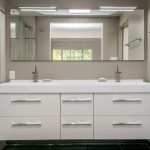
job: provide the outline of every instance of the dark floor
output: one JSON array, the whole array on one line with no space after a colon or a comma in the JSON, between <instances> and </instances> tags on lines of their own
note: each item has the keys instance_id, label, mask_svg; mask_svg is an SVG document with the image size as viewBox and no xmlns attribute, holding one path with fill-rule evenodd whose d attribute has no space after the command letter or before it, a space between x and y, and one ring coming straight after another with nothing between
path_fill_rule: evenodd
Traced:
<instances>
[{"instance_id":1,"label":"dark floor","mask_svg":"<svg viewBox=\"0 0 150 150\"><path fill-rule=\"evenodd\" d=\"M101 141L97 142L93 141L83 142L75 143L77 142L69 142L71 143L65 142L57 143L56 141L52 143L50 142L36 142L36 143L31 141L25 142L7 142L7 146L2 150L150 150L150 144L149 142L145 140L146 141Z\"/></svg>"}]
</instances>

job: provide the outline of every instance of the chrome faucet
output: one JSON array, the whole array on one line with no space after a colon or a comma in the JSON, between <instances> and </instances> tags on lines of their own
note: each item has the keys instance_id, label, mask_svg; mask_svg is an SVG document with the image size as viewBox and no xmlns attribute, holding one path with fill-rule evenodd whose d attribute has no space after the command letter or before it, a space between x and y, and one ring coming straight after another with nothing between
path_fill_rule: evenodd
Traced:
<instances>
[{"instance_id":1,"label":"chrome faucet","mask_svg":"<svg viewBox=\"0 0 150 150\"><path fill-rule=\"evenodd\" d=\"M33 72L32 73L33 82L38 82L38 76L37 67L35 65L35 71Z\"/></svg>"},{"instance_id":2,"label":"chrome faucet","mask_svg":"<svg viewBox=\"0 0 150 150\"><path fill-rule=\"evenodd\" d=\"M115 78L116 82L120 82L121 77L121 73L123 72L120 72L118 67L117 65L117 70L115 74Z\"/></svg>"}]
</instances>

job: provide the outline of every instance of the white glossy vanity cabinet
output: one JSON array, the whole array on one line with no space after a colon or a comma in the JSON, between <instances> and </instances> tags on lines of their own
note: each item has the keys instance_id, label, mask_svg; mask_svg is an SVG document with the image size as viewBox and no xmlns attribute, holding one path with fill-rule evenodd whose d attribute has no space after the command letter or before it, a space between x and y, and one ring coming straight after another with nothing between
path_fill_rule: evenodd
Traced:
<instances>
[{"instance_id":1,"label":"white glossy vanity cabinet","mask_svg":"<svg viewBox=\"0 0 150 150\"><path fill-rule=\"evenodd\" d=\"M123 94L117 93L119 94L95 94L94 97L94 138L97 139L149 139L150 137L150 94L142 94L136 93L138 94L133 94L129 93Z\"/></svg>"},{"instance_id":2,"label":"white glossy vanity cabinet","mask_svg":"<svg viewBox=\"0 0 150 150\"><path fill-rule=\"evenodd\" d=\"M93 139L93 94L81 94L77 93L75 94L61 94L61 138L64 139Z\"/></svg>"},{"instance_id":3,"label":"white glossy vanity cabinet","mask_svg":"<svg viewBox=\"0 0 150 150\"><path fill-rule=\"evenodd\" d=\"M58 94L0 94L0 139L3 140L14 140L33 139L60 139L60 95Z\"/></svg>"},{"instance_id":4,"label":"white glossy vanity cabinet","mask_svg":"<svg viewBox=\"0 0 150 150\"><path fill-rule=\"evenodd\" d=\"M109 83L99 83L92 81L69 81L58 81L51 84L46 83L28 83L24 85L24 83L5 83L0 85L0 140L14 140L47 139L150 139L150 84L146 83Z\"/></svg>"}]
</instances>

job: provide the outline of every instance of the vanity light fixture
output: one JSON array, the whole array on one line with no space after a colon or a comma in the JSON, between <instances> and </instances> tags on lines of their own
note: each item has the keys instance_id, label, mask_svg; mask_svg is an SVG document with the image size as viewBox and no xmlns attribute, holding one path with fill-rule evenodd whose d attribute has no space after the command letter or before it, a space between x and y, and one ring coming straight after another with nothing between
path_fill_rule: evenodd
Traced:
<instances>
[{"instance_id":1,"label":"vanity light fixture","mask_svg":"<svg viewBox=\"0 0 150 150\"><path fill-rule=\"evenodd\" d=\"M136 10L138 8L136 7L122 7L108 6L100 6L99 9L100 7L100 11L106 11L119 12L125 12L123 11L131 12Z\"/></svg>"},{"instance_id":2,"label":"vanity light fixture","mask_svg":"<svg viewBox=\"0 0 150 150\"><path fill-rule=\"evenodd\" d=\"M76 14L87 14L91 13L91 9L69 9L69 13Z\"/></svg>"},{"instance_id":3,"label":"vanity light fixture","mask_svg":"<svg viewBox=\"0 0 150 150\"><path fill-rule=\"evenodd\" d=\"M20 10L26 12L53 12L57 11L57 9L54 5L53 7L19 7Z\"/></svg>"}]
</instances>

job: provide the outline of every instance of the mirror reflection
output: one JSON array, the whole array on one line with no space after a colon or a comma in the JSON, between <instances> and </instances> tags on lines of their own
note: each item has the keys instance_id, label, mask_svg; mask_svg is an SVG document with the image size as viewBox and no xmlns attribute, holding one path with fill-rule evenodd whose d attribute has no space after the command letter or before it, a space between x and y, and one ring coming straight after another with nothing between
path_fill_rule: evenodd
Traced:
<instances>
[{"instance_id":1,"label":"mirror reflection","mask_svg":"<svg viewBox=\"0 0 150 150\"><path fill-rule=\"evenodd\" d=\"M51 31L51 42L52 60L97 60L101 59L101 55L103 34L103 23L50 23Z\"/></svg>"},{"instance_id":2,"label":"mirror reflection","mask_svg":"<svg viewBox=\"0 0 150 150\"><path fill-rule=\"evenodd\" d=\"M25 11L20 9L11 9L10 12L11 16L10 18L11 56L11 60L36 60L59 61L84 61L107 60L144 60L144 10L126 11L117 11L117 12L113 10L109 11L101 11L96 10L89 14L84 13L78 14L69 14L69 11L65 10L56 11L48 13L48 11L41 11L41 12L34 10Z\"/></svg>"}]
</instances>

